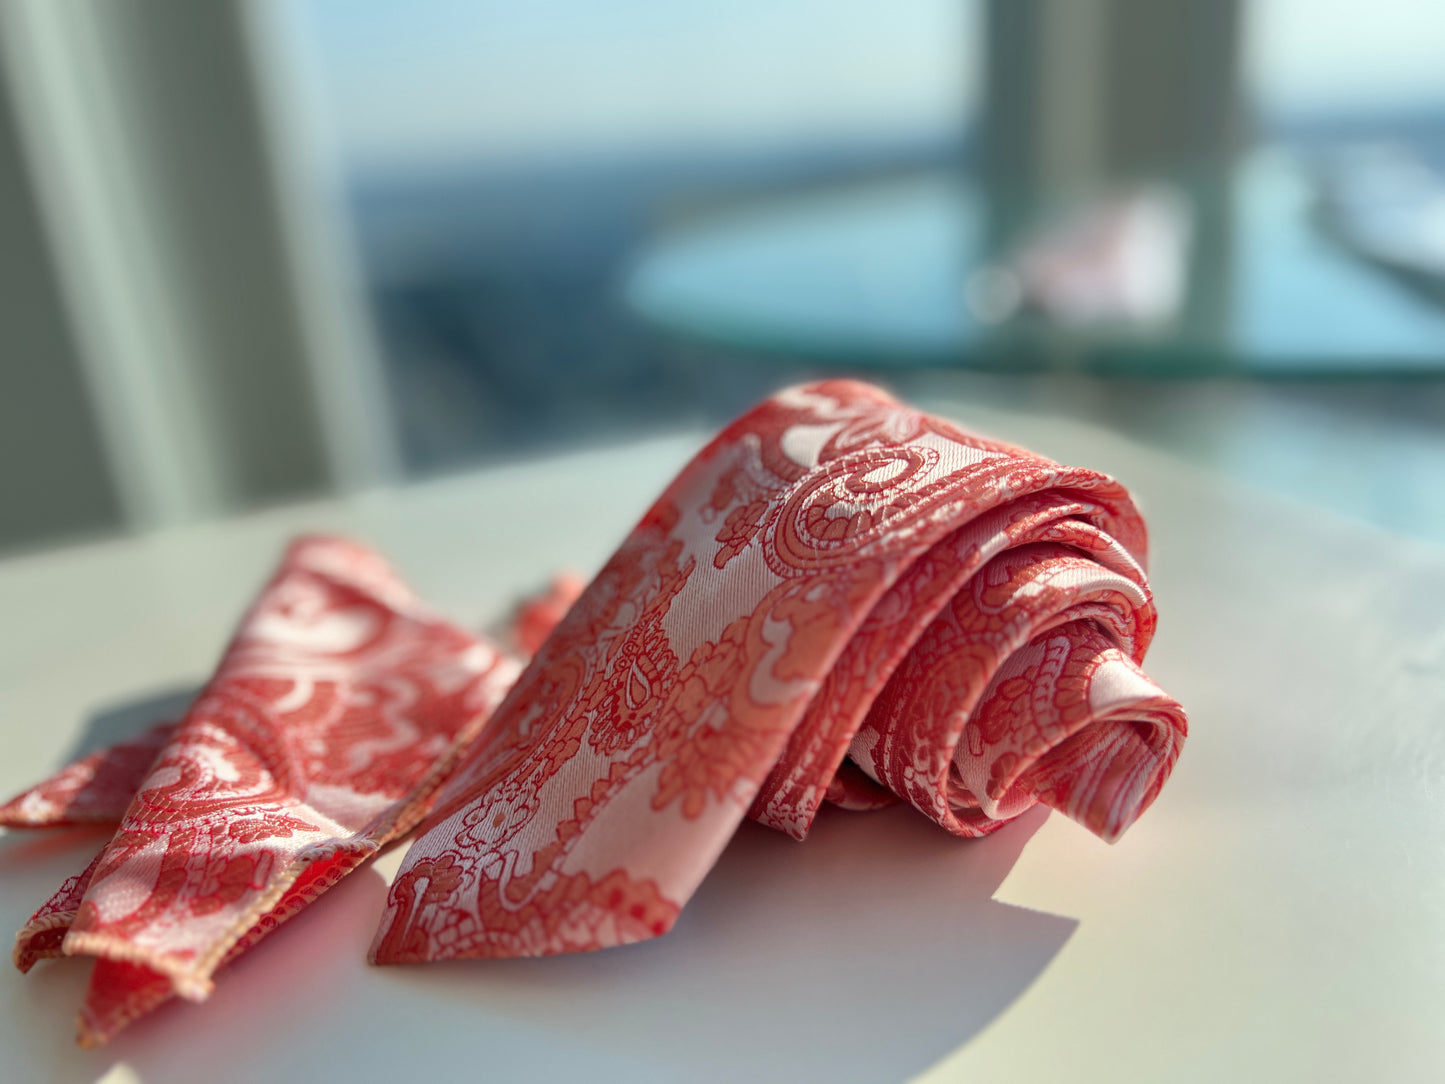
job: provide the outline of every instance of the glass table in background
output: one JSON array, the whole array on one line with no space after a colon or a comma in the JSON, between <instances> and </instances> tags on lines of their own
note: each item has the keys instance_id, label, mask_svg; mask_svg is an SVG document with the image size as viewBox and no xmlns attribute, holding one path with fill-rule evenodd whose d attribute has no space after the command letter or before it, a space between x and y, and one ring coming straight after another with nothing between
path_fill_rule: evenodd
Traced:
<instances>
[{"instance_id":1,"label":"glass table in background","mask_svg":"<svg viewBox=\"0 0 1445 1084\"><path fill-rule=\"evenodd\" d=\"M1445 509L1436 480L1445 476L1445 306L1420 287L1355 255L1316 225L1309 175L1283 153L1265 152L1246 161L1211 206L1207 191L1199 201L1194 244L1208 247L1191 266L1192 281L1176 318L1151 328L1059 329L1027 314L994 324L975 316L964 286L987 261L983 199L962 175L934 172L750 202L667 232L634 261L624 292L632 311L662 332L724 352L729 364L763 366L782 372L850 371L891 384L907 395L937 394L1097 422L1228 474L1397 530L1445 541Z\"/></svg>"}]
</instances>

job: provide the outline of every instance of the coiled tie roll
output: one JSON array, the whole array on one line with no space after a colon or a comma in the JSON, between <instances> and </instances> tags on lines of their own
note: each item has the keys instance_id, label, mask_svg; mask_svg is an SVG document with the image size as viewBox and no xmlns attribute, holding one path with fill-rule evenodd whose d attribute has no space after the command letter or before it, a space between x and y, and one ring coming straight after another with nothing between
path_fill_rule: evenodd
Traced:
<instances>
[{"instance_id":1,"label":"coiled tie roll","mask_svg":"<svg viewBox=\"0 0 1445 1084\"><path fill-rule=\"evenodd\" d=\"M1127 491L1112 479L966 433L863 384L835 380L779 393L727 427L673 481L541 647L441 792L438 806L393 884L371 957L380 963L586 951L664 934L746 814L802 839L824 799L857 809L904 799L957 835L983 835L1042 800L1112 841L1152 803L1177 759L1186 731L1185 713L1139 669L1156 623L1144 569L1145 527Z\"/></svg>"}]
</instances>

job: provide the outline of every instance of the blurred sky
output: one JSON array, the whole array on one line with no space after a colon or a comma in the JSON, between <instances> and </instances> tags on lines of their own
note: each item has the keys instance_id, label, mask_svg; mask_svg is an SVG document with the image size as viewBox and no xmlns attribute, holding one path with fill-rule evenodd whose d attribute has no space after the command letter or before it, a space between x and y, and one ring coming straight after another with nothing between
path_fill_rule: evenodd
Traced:
<instances>
[{"instance_id":1,"label":"blurred sky","mask_svg":"<svg viewBox=\"0 0 1445 1084\"><path fill-rule=\"evenodd\" d=\"M976 3L953 0L914 0L897 6L876 0L569 0L429 0L401 5L373 0L308 0L281 8L313 68L341 154L350 165L361 168L486 157L509 158L735 146L754 148L798 140L842 140L889 130L905 136L948 132L962 124L977 94Z\"/></svg>"},{"instance_id":2,"label":"blurred sky","mask_svg":"<svg viewBox=\"0 0 1445 1084\"><path fill-rule=\"evenodd\" d=\"M530 158L733 146L756 148L798 140L845 140L883 131L913 137L963 124L979 94L977 44L980 4L967 0L631 0L529 0L422 0L402 5L376 0L306 0L277 7L311 68L336 145L349 169L455 164L477 158ZM1434 0L1252 0L1247 5L1249 83L1266 117L1445 106L1445 14Z\"/></svg>"},{"instance_id":3,"label":"blurred sky","mask_svg":"<svg viewBox=\"0 0 1445 1084\"><path fill-rule=\"evenodd\" d=\"M1337 112L1378 112L1445 107L1445 8L1436 0L1246 0L1246 74L1251 89L1266 115L1314 114Z\"/></svg>"}]
</instances>

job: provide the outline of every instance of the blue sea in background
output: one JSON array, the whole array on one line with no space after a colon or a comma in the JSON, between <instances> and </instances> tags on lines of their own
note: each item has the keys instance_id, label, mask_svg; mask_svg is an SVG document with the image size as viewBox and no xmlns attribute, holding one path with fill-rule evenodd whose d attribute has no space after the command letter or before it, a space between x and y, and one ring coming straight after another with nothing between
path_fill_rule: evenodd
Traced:
<instances>
[{"instance_id":1,"label":"blue sea in background","mask_svg":"<svg viewBox=\"0 0 1445 1084\"><path fill-rule=\"evenodd\" d=\"M915 136L737 152L680 152L572 160L491 161L439 169L351 175L348 197L409 470L426 474L486 458L725 418L780 383L803 378L807 370L679 341L643 326L622 302L621 281L639 251L668 228L744 202L808 189L942 168L968 169L970 140ZM1386 142L1407 145L1437 169L1445 171L1445 119L1437 109L1422 112L1264 120L1257 124L1260 142L1287 146L1307 161L1322 160L1341 147Z\"/></svg>"}]
</instances>

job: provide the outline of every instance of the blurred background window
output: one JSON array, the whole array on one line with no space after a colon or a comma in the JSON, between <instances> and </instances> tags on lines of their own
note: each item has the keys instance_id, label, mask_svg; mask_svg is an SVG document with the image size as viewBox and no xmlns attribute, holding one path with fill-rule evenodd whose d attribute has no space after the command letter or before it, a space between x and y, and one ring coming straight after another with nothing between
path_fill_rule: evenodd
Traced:
<instances>
[{"instance_id":1,"label":"blurred background window","mask_svg":"<svg viewBox=\"0 0 1445 1084\"><path fill-rule=\"evenodd\" d=\"M1412 0L618 0L413 0L7 0L0 8L0 317L12 341L0 373L0 550L194 521L256 506L725 419L774 388L827 372L884 380L906 396L1083 418L1229 474L1393 528L1445 539L1445 315L1445 19Z\"/></svg>"},{"instance_id":2,"label":"blurred background window","mask_svg":"<svg viewBox=\"0 0 1445 1084\"><path fill-rule=\"evenodd\" d=\"M1445 16L1436 5L1413 0L1250 0L1245 9L1245 77L1261 136L1313 151L1363 142L1399 141L1410 145L1438 166L1445 166Z\"/></svg>"},{"instance_id":3,"label":"blurred background window","mask_svg":"<svg viewBox=\"0 0 1445 1084\"><path fill-rule=\"evenodd\" d=\"M659 0L506 2L306 0L276 8L320 99L321 130L341 164L342 195L355 231L407 468L420 472L497 454L729 413L757 396L774 378L711 358L642 326L623 301L627 265L654 233L750 197L955 163L964 155L978 92L977 4L950 0L889 5L870 0Z\"/></svg>"}]
</instances>

